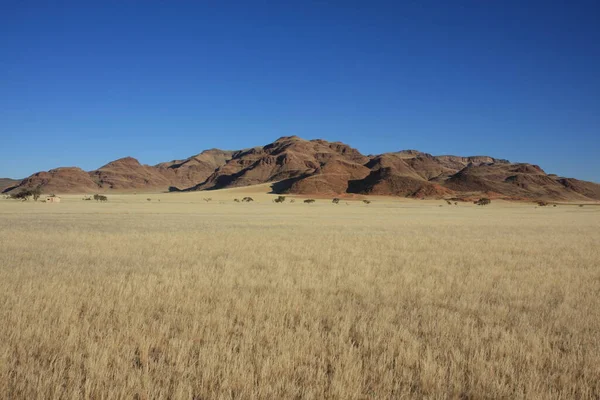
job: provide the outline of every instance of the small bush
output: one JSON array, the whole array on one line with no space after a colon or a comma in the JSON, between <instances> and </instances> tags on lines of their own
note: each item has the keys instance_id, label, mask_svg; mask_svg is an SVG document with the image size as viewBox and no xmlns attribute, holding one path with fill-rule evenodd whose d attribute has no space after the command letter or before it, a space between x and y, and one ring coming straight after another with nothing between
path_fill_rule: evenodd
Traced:
<instances>
[{"instance_id":1,"label":"small bush","mask_svg":"<svg viewBox=\"0 0 600 400\"><path fill-rule=\"evenodd\" d=\"M295 199L291 199L290 202L291 203L295 203Z\"/></svg>"},{"instance_id":2,"label":"small bush","mask_svg":"<svg viewBox=\"0 0 600 400\"><path fill-rule=\"evenodd\" d=\"M284 196L279 196L273 200L276 203L281 203L285 202L286 197Z\"/></svg>"},{"instance_id":3,"label":"small bush","mask_svg":"<svg viewBox=\"0 0 600 400\"><path fill-rule=\"evenodd\" d=\"M304 203L310 204L315 202L315 200L313 199L306 199L305 198Z\"/></svg>"},{"instance_id":4,"label":"small bush","mask_svg":"<svg viewBox=\"0 0 600 400\"><path fill-rule=\"evenodd\" d=\"M106 196L97 194L96 194L93 196L94 200L102 202L106 202L108 200Z\"/></svg>"},{"instance_id":5,"label":"small bush","mask_svg":"<svg viewBox=\"0 0 600 400\"><path fill-rule=\"evenodd\" d=\"M339 204L340 200L339 198L334 198L332 201L333 204Z\"/></svg>"},{"instance_id":6,"label":"small bush","mask_svg":"<svg viewBox=\"0 0 600 400\"><path fill-rule=\"evenodd\" d=\"M447 205L452 205L452 202L448 200L446 200Z\"/></svg>"},{"instance_id":7,"label":"small bush","mask_svg":"<svg viewBox=\"0 0 600 400\"><path fill-rule=\"evenodd\" d=\"M240 200L236 198L235 197L234 202L239 203L240 201Z\"/></svg>"},{"instance_id":8,"label":"small bush","mask_svg":"<svg viewBox=\"0 0 600 400\"><path fill-rule=\"evenodd\" d=\"M151 201L151 198L147 198L147 201Z\"/></svg>"},{"instance_id":9,"label":"small bush","mask_svg":"<svg viewBox=\"0 0 600 400\"><path fill-rule=\"evenodd\" d=\"M252 202L254 201L252 197L244 197L242 200L242 202Z\"/></svg>"},{"instance_id":10,"label":"small bush","mask_svg":"<svg viewBox=\"0 0 600 400\"><path fill-rule=\"evenodd\" d=\"M544 201L539 201L537 202L538 206L542 207L547 206L548 206L548 203Z\"/></svg>"},{"instance_id":11,"label":"small bush","mask_svg":"<svg viewBox=\"0 0 600 400\"><path fill-rule=\"evenodd\" d=\"M208 202L212 201L212 198L204 198L202 199L206 202Z\"/></svg>"},{"instance_id":12,"label":"small bush","mask_svg":"<svg viewBox=\"0 0 600 400\"><path fill-rule=\"evenodd\" d=\"M369 205L367 204L371 204L371 201L366 199L365 200L364 198L363 203Z\"/></svg>"},{"instance_id":13,"label":"small bush","mask_svg":"<svg viewBox=\"0 0 600 400\"><path fill-rule=\"evenodd\" d=\"M480 198L478 201L474 202L474 203L478 205L483 206L491 204L491 200L488 198Z\"/></svg>"}]
</instances>

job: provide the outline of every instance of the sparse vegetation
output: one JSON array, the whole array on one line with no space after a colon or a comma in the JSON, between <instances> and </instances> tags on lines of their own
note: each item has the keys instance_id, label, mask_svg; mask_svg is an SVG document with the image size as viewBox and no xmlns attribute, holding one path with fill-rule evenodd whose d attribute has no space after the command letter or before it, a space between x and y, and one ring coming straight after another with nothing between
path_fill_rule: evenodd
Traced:
<instances>
[{"instance_id":1,"label":"sparse vegetation","mask_svg":"<svg viewBox=\"0 0 600 400\"><path fill-rule=\"evenodd\" d=\"M491 200L488 198L481 198L473 203L480 206L485 206L491 204Z\"/></svg>"},{"instance_id":2,"label":"sparse vegetation","mask_svg":"<svg viewBox=\"0 0 600 400\"><path fill-rule=\"evenodd\" d=\"M30 195L28 191L24 190L22 190L22 191L10 194L10 198L12 199L25 201L29 199Z\"/></svg>"},{"instance_id":3,"label":"sparse vegetation","mask_svg":"<svg viewBox=\"0 0 600 400\"><path fill-rule=\"evenodd\" d=\"M371 204L371 201L366 199L365 200L364 198L363 203L369 205L367 204Z\"/></svg>"},{"instance_id":4,"label":"sparse vegetation","mask_svg":"<svg viewBox=\"0 0 600 400\"><path fill-rule=\"evenodd\" d=\"M251 197L244 197L242 200L242 202L252 202L255 200Z\"/></svg>"},{"instance_id":5,"label":"sparse vegetation","mask_svg":"<svg viewBox=\"0 0 600 400\"><path fill-rule=\"evenodd\" d=\"M240 201L237 197L236 199L235 197L234 202L239 203Z\"/></svg>"},{"instance_id":6,"label":"sparse vegetation","mask_svg":"<svg viewBox=\"0 0 600 400\"><path fill-rule=\"evenodd\" d=\"M276 203L281 203L285 202L286 197L284 196L279 196L272 201Z\"/></svg>"},{"instance_id":7,"label":"sparse vegetation","mask_svg":"<svg viewBox=\"0 0 600 400\"><path fill-rule=\"evenodd\" d=\"M549 203L545 201L540 201L542 200L538 201L537 202L538 206L542 207L550 205L549 204Z\"/></svg>"},{"instance_id":8,"label":"sparse vegetation","mask_svg":"<svg viewBox=\"0 0 600 400\"><path fill-rule=\"evenodd\" d=\"M339 204L340 200L339 198L334 198L332 201L333 204Z\"/></svg>"},{"instance_id":9,"label":"sparse vegetation","mask_svg":"<svg viewBox=\"0 0 600 400\"><path fill-rule=\"evenodd\" d=\"M10 198L18 200L26 201L30 198L33 198L34 201L37 201L41 195L42 194L41 187L35 187L37 188L23 189L16 193L14 193L10 194Z\"/></svg>"},{"instance_id":10,"label":"sparse vegetation","mask_svg":"<svg viewBox=\"0 0 600 400\"><path fill-rule=\"evenodd\" d=\"M203 198L204 201L208 203L208 202L212 201L212 198Z\"/></svg>"},{"instance_id":11,"label":"sparse vegetation","mask_svg":"<svg viewBox=\"0 0 600 400\"><path fill-rule=\"evenodd\" d=\"M310 204L315 202L315 200L313 199L306 199L305 198L304 203Z\"/></svg>"},{"instance_id":12,"label":"sparse vegetation","mask_svg":"<svg viewBox=\"0 0 600 400\"><path fill-rule=\"evenodd\" d=\"M150 201L151 201L151 198L148 198L145 200Z\"/></svg>"}]
</instances>

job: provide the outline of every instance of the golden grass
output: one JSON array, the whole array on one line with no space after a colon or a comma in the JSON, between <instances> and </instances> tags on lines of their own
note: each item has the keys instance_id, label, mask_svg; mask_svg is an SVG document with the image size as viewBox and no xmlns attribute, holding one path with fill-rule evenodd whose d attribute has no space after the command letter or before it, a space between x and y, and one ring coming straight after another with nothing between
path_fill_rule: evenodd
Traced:
<instances>
[{"instance_id":1,"label":"golden grass","mask_svg":"<svg viewBox=\"0 0 600 400\"><path fill-rule=\"evenodd\" d=\"M600 398L600 207L535 208L528 205L495 202L486 208L467 204L448 206L444 202L377 199L369 206L356 201L334 205L322 199L315 204L272 204L270 195L254 194L255 204L236 204L232 199L250 191L241 189L208 193L110 196L107 204L80 200L82 196L65 196L60 204L24 203L0 199L0 398L168 399L249 398L279 399L456 398L550 399Z\"/></svg>"}]
</instances>

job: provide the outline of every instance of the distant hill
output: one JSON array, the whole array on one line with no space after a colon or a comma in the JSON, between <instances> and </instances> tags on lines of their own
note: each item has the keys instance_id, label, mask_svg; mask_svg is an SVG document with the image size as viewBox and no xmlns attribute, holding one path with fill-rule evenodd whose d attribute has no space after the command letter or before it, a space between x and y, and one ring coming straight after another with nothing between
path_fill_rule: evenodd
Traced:
<instances>
[{"instance_id":1,"label":"distant hill","mask_svg":"<svg viewBox=\"0 0 600 400\"><path fill-rule=\"evenodd\" d=\"M16 186L22 181L18 180L9 178L0 178L0 193L6 190Z\"/></svg>"},{"instance_id":2,"label":"distant hill","mask_svg":"<svg viewBox=\"0 0 600 400\"><path fill-rule=\"evenodd\" d=\"M494 198L575 201L600 200L600 184L546 174L539 166L526 163L512 163L507 160L483 156L466 157L449 155L435 156L415 150L407 150L367 156L342 142L329 142L321 139L305 140L295 136L281 138L265 146L235 151L208 150L186 159L161 163L153 166L142 165L135 158L127 157L109 163L96 170L87 172L75 167L64 167L36 173L22 181L16 189L41 186L45 192L62 193L86 193L115 190L210 190L273 182L273 192L280 193L315 195L373 194L423 198L449 198L468 199L483 195Z\"/></svg>"}]
</instances>

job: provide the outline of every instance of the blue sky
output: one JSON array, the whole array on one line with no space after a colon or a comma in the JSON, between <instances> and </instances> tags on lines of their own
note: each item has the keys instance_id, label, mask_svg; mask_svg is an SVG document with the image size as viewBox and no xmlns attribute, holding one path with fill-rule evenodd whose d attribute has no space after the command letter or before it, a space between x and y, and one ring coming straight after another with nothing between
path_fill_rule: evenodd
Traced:
<instances>
[{"instance_id":1,"label":"blue sky","mask_svg":"<svg viewBox=\"0 0 600 400\"><path fill-rule=\"evenodd\" d=\"M21 178L39 170L76 165L88 170L129 154L148 164L186 157L212 147L235 149L266 144L283 135L344 141L366 154L413 148L434 154L487 155L540 164L547 172L600 182L600 4L596 1L356 1L86 1L68 2L0 0L0 176Z\"/></svg>"}]
</instances>

